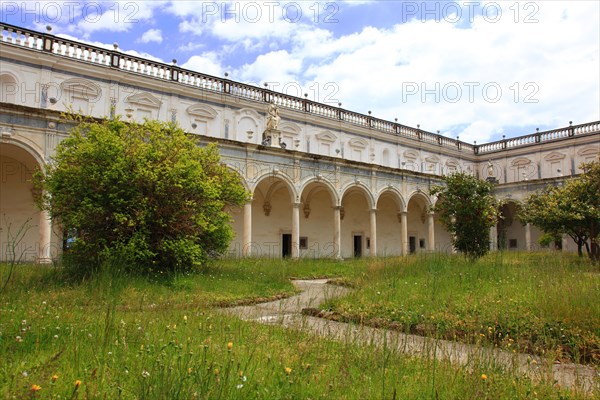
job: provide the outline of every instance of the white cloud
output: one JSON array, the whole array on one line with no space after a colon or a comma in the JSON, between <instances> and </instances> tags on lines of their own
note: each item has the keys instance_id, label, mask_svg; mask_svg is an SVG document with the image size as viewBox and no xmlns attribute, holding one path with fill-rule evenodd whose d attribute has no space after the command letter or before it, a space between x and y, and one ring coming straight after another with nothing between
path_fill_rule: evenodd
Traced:
<instances>
[{"instance_id":1,"label":"white cloud","mask_svg":"<svg viewBox=\"0 0 600 400\"><path fill-rule=\"evenodd\" d=\"M143 43L155 42L156 43L162 43L163 39L161 30L159 29L150 29L143 33L143 34L139 41Z\"/></svg>"},{"instance_id":2,"label":"white cloud","mask_svg":"<svg viewBox=\"0 0 600 400\"><path fill-rule=\"evenodd\" d=\"M543 2L536 13L537 23L516 22L507 3L502 16L495 24L479 15L468 29L445 21L412 22L395 26L391 29L365 28L360 32L336 38L330 32L298 26L292 40L293 46L290 52L280 51L263 54L239 70L240 76L263 80L297 81L304 87L317 85L321 90L321 101L325 101L325 84L334 83L340 90L336 95L345 107L363 113L372 110L375 116L390 119L399 117L399 122L432 131L438 130L468 141L486 141L501 133L504 126L564 126L571 120L578 122L599 119L600 63L597 29L599 10L597 2L557 3ZM228 32L234 37L244 38L242 28L237 32ZM259 31L250 34L259 36Z\"/></svg>"},{"instance_id":3,"label":"white cloud","mask_svg":"<svg viewBox=\"0 0 600 400\"><path fill-rule=\"evenodd\" d=\"M188 61L181 65L182 68L188 69L206 74L215 76L222 77L225 71L216 53L212 52L206 52L199 55L195 55L189 58Z\"/></svg>"}]
</instances>

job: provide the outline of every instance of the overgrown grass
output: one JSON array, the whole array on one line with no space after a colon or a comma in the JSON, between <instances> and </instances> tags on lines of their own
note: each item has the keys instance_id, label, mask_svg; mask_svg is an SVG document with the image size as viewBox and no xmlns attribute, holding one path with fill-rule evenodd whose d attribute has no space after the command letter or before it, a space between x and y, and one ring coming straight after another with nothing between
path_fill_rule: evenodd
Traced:
<instances>
[{"instance_id":1,"label":"overgrown grass","mask_svg":"<svg viewBox=\"0 0 600 400\"><path fill-rule=\"evenodd\" d=\"M384 349L355 343L349 336L347 341L336 342L277 327L242 321L215 311L214 304L293 293L288 277L305 277L339 276L362 287L355 295L368 292L374 284L384 288L385 277L392 279L388 283L407 295L402 279L415 279L424 274L440 274L445 267L432 261L408 258L403 260L356 260L340 263L331 261L233 260L219 262L196 275L144 278L107 274L81 282L70 281L61 270L36 266L19 266L7 288L0 296L0 398L177 399L260 399L325 398L354 399L377 398L417 399L447 398L508 399L577 399L585 396L545 383L535 383L511 371L501 371L495 366L477 359L469 360L469 367L456 367L436 359L412 358ZM455 259L448 268L460 268Z\"/></svg>"},{"instance_id":2,"label":"overgrown grass","mask_svg":"<svg viewBox=\"0 0 600 400\"><path fill-rule=\"evenodd\" d=\"M558 360L598 365L600 361L600 273L597 268L574 256L554 253L497 253L488 256L473 264L466 263L462 257L436 255L395 260L383 259L370 263L364 276L352 280L359 289L346 297L330 301L324 308L331 310L341 319L388 327L412 333L474 343L480 343L517 351L543 355Z\"/></svg>"}]
</instances>

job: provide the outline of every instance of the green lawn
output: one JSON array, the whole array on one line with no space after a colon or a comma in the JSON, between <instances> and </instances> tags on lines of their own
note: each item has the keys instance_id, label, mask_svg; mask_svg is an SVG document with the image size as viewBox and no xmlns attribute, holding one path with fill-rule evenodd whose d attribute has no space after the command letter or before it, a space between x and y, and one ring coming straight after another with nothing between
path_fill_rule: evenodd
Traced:
<instances>
[{"instance_id":1,"label":"green lawn","mask_svg":"<svg viewBox=\"0 0 600 400\"><path fill-rule=\"evenodd\" d=\"M498 283L510 271L530 262L522 256L503 261L495 274L487 267L462 265L459 258L406 259L333 261L229 260L219 262L196 275L143 278L103 276L75 283L59 269L19 265L6 290L0 294L0 398L177 399L288 399L355 399L378 398L417 399L577 399L586 397L546 383L535 383L511 371L505 371L474 358L468 367L456 367L437 360L413 358L369 346L360 346L350 341L336 342L293 331L243 321L218 313L214 306L294 294L288 277L343 277L344 281L357 286L357 291L349 297L329 306L341 308L350 303L383 317L395 290L399 300L422 296L423 310L442 297L444 270L464 275L455 284L455 298L468 298L467 291L477 295L477 279L491 280L489 288L497 286L496 294L512 286ZM589 307L598 307L579 298L593 281L598 288L596 273L585 265L562 265L575 277L590 276L588 280L579 279L580 288L562 299L570 305L573 316L586 314L598 318ZM568 279L556 273L528 277L532 270L522 270L520 281L543 282L553 288ZM7 265L0 267L0 280L7 277ZM491 301L479 301L472 303L496 307ZM536 257L533 268L543 268ZM559 313L551 304L544 308ZM34 384L42 388L36 392L31 390ZM586 310L576 311L582 304Z\"/></svg>"},{"instance_id":2,"label":"green lawn","mask_svg":"<svg viewBox=\"0 0 600 400\"><path fill-rule=\"evenodd\" d=\"M572 361L595 365L600 364L600 270L575 256L550 253L531 254L521 253L491 254L470 266L459 256L434 256L389 260L385 259L371 262L365 275L352 280L358 289L347 297L334 300L323 306L343 319L392 328L412 333L474 343L481 343L517 351L543 355L563 361Z\"/></svg>"}]
</instances>

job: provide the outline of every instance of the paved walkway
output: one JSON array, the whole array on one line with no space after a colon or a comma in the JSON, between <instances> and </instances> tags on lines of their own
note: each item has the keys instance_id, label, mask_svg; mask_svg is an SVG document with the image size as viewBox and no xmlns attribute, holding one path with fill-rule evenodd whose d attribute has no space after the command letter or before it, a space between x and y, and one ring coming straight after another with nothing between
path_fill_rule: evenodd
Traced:
<instances>
[{"instance_id":1,"label":"paved walkway","mask_svg":"<svg viewBox=\"0 0 600 400\"><path fill-rule=\"evenodd\" d=\"M554 381L563 387L578 389L590 394L594 392L600 393L600 374L593 367L576 364L554 364L539 357L444 340L440 340L383 329L367 327L354 324L331 321L326 319L302 315L302 308L316 308L327 299L344 295L350 289L326 284L327 280L297 280L292 283L303 292L289 298L251 306L241 306L222 310L246 320L253 320L268 324L275 324L290 328L312 332L323 337L366 344L385 345L405 354L425 356L448 360L453 363L465 366L473 366L475 362L491 363L527 376L535 380Z\"/></svg>"}]
</instances>

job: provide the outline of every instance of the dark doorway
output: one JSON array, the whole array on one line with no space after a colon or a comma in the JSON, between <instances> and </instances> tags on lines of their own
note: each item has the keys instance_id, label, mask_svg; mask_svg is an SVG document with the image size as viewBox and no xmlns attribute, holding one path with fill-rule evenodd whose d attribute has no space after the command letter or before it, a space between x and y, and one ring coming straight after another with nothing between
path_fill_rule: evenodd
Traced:
<instances>
[{"instance_id":1,"label":"dark doorway","mask_svg":"<svg viewBox=\"0 0 600 400\"><path fill-rule=\"evenodd\" d=\"M412 236L410 236L409 239L409 250L411 254L416 252L416 237Z\"/></svg>"},{"instance_id":2,"label":"dark doorway","mask_svg":"<svg viewBox=\"0 0 600 400\"><path fill-rule=\"evenodd\" d=\"M291 257L292 253L292 235L290 234L283 234L282 237L282 257L285 258Z\"/></svg>"},{"instance_id":3,"label":"dark doorway","mask_svg":"<svg viewBox=\"0 0 600 400\"><path fill-rule=\"evenodd\" d=\"M353 239L354 257L358 258L362 257L362 236L360 235L355 235L354 234Z\"/></svg>"}]
</instances>

